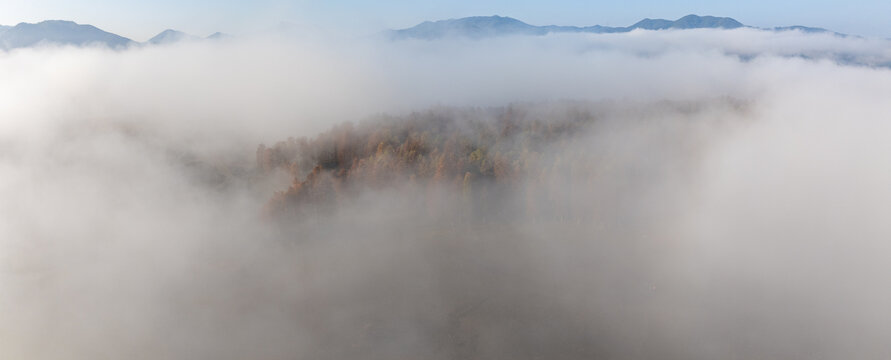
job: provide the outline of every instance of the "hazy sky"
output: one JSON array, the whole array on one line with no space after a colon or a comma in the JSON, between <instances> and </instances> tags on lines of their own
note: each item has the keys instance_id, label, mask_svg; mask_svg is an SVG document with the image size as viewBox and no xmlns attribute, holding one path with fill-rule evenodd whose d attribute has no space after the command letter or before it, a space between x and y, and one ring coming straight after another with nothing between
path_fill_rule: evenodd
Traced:
<instances>
[{"instance_id":1,"label":"hazy sky","mask_svg":"<svg viewBox=\"0 0 891 360\"><path fill-rule=\"evenodd\" d=\"M408 27L422 21L454 17L495 14L515 17L536 25L556 24L563 25L602 25L625 26L645 17L674 19L691 13L733 17L750 26L803 25L823 27L842 32L870 36L891 37L891 23L887 22L887 15L891 13L891 0L851 0L847 1L811 0L751 0L746 2L722 0L681 0L673 1L651 0L604 1L568 0L537 1L521 0L465 0L435 1L399 0L377 1L349 0L339 1L301 0L157 0L153 1L113 0L0 0L0 24L11 25L24 21L33 22L48 19L63 19L92 24L109 31L138 40L144 40L167 28L174 28L199 35L207 35L216 31L242 33L267 28L284 21L330 28L334 26L352 32L371 32L386 28Z\"/></svg>"}]
</instances>

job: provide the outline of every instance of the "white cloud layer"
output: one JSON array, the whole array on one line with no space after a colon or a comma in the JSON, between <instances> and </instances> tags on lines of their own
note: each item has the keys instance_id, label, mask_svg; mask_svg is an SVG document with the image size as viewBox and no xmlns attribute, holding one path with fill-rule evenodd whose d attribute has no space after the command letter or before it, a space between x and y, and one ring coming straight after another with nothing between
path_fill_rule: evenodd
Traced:
<instances>
[{"instance_id":1,"label":"white cloud layer","mask_svg":"<svg viewBox=\"0 0 891 360\"><path fill-rule=\"evenodd\" d=\"M891 101L891 70L870 66L889 63L891 51L886 40L741 29L508 38L483 41L296 43L281 39L249 39L114 51L67 48L21 49L0 56L0 357L38 359L155 358L270 359L328 357L457 357L437 344L437 332L424 330L481 296L485 298L480 323L457 324L478 330L478 354L491 357L531 347L558 356L561 342L593 344L592 353L619 357L826 359L888 357L891 316L886 309L891 297L887 260L891 207ZM283 179L210 186L189 163L251 165L257 143L312 135L338 122L361 120L378 113L403 113L435 106L499 106L510 103L566 100L607 101L626 111L585 136L591 153L608 153L616 165L603 173L603 188L588 189L580 197L623 207L594 206L628 226L605 230L584 224L566 229L532 225L477 233L476 238L428 232L438 221L407 213L398 194L367 194L368 200L333 215L329 225L309 226L284 234L260 220L259 210ZM356 339L376 315L391 319L370 353L355 353L345 339ZM648 111L664 100L704 105L689 113ZM711 104L728 97L746 104L742 110ZM497 318L499 308L519 313L515 323ZM587 329L584 335L564 329Z\"/></svg>"}]
</instances>

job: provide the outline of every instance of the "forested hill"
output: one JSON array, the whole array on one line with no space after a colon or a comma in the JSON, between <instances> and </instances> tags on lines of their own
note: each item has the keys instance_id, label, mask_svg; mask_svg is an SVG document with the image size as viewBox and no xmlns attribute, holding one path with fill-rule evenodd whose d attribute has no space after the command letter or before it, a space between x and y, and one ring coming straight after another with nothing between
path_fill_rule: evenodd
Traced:
<instances>
[{"instance_id":1,"label":"forested hill","mask_svg":"<svg viewBox=\"0 0 891 360\"><path fill-rule=\"evenodd\" d=\"M459 198L463 208L485 218L512 218L560 220L578 220L579 213L584 213L585 205L576 192L596 185L598 176L614 161L609 154L594 152L588 136L600 120L622 118L656 118L670 114L698 112L704 104L663 103L629 114L609 104L516 105L490 109L462 109L444 108L397 117L387 117L358 124L344 123L314 137L290 138L270 146L260 145L256 155L257 167L261 173L284 171L293 179L290 187L274 194L267 206L268 214L278 217L302 217L331 210L339 204L347 203L364 191L394 189L406 192L417 192L429 211L437 211L441 204ZM720 106L740 107L734 102L722 102Z\"/></svg>"}]
</instances>

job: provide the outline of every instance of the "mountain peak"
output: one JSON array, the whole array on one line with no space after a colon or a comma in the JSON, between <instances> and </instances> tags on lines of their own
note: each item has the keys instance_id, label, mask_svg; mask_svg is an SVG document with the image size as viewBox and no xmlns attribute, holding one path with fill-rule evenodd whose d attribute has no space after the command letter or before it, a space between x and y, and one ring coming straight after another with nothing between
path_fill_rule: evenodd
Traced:
<instances>
[{"instance_id":1,"label":"mountain peak","mask_svg":"<svg viewBox=\"0 0 891 360\"><path fill-rule=\"evenodd\" d=\"M75 27L80 25L73 21L67 20L46 20L36 23L29 23L23 22L16 25L17 26L27 27L34 26L40 26L44 27L49 26L64 26ZM83 26L89 26L88 24Z\"/></svg>"},{"instance_id":2,"label":"mountain peak","mask_svg":"<svg viewBox=\"0 0 891 360\"><path fill-rule=\"evenodd\" d=\"M132 40L101 30L91 25L84 25L65 20L48 20L37 23L20 23L13 27L0 28L0 49L12 49L32 46L40 44L51 44L80 46L97 44L116 49L127 47L132 44Z\"/></svg>"},{"instance_id":3,"label":"mountain peak","mask_svg":"<svg viewBox=\"0 0 891 360\"><path fill-rule=\"evenodd\" d=\"M148 40L147 43L153 45L168 44L186 40L190 41L199 39L198 37L173 29L166 29L157 35Z\"/></svg>"},{"instance_id":4,"label":"mountain peak","mask_svg":"<svg viewBox=\"0 0 891 360\"><path fill-rule=\"evenodd\" d=\"M528 24L514 18L495 15L490 16L479 16L433 21L426 21L408 29L396 30L391 34L396 38L421 38L430 39L451 36L461 36L473 38L481 38L508 35L542 35L548 32L546 29Z\"/></svg>"},{"instance_id":5,"label":"mountain peak","mask_svg":"<svg viewBox=\"0 0 891 360\"><path fill-rule=\"evenodd\" d=\"M633 30L638 28L648 30L658 30L667 29L671 27L674 22L670 20L662 19L654 19L646 18L630 26Z\"/></svg>"},{"instance_id":6,"label":"mountain peak","mask_svg":"<svg viewBox=\"0 0 891 360\"><path fill-rule=\"evenodd\" d=\"M704 28L715 28L730 29L742 27L745 25L732 18L726 17L700 16L693 14L689 14L675 21L674 22L671 27L681 29Z\"/></svg>"},{"instance_id":7,"label":"mountain peak","mask_svg":"<svg viewBox=\"0 0 891 360\"><path fill-rule=\"evenodd\" d=\"M220 32L216 32L206 37L206 39L214 40L227 39L234 37L232 35Z\"/></svg>"}]
</instances>

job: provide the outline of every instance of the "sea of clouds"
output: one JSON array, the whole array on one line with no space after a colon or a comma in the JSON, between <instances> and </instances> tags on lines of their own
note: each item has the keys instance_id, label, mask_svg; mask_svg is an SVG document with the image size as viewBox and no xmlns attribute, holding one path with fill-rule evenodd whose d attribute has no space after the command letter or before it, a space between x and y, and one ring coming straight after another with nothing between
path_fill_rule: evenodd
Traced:
<instances>
[{"instance_id":1,"label":"sea of clouds","mask_svg":"<svg viewBox=\"0 0 891 360\"><path fill-rule=\"evenodd\" d=\"M880 359L891 353L891 283L887 255L891 249L891 122L891 47L886 39L738 29L558 35L477 40L391 41L373 38L336 40L259 36L113 51L99 48L41 47L0 53L0 358L50 359L521 358L649 358ZM221 182L205 179L206 168L252 169L256 145L315 134L343 121L373 121L375 114L404 114L433 107L496 107L519 103L558 106L566 100L619 109L579 137L582 150L610 159L595 187L573 194L591 206L591 224L530 224L488 228L454 228L450 215L432 219L415 212L397 189L368 194L325 220L284 230L265 221L260 211L272 193L288 187L284 175L261 179L235 174ZM688 112L666 105L693 104Z\"/></svg>"}]
</instances>

